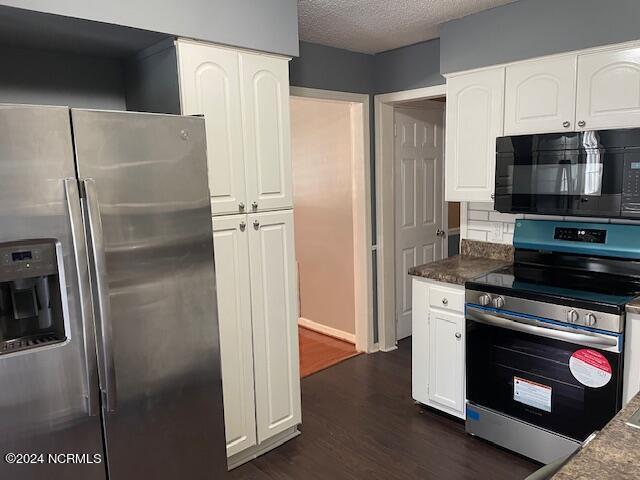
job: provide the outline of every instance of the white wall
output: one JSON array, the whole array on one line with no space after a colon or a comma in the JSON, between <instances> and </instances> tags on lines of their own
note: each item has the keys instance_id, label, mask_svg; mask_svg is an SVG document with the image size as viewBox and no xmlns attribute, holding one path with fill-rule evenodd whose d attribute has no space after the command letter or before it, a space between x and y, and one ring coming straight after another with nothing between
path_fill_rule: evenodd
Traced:
<instances>
[{"instance_id":1,"label":"white wall","mask_svg":"<svg viewBox=\"0 0 640 480\"><path fill-rule=\"evenodd\" d=\"M326 327L350 334L355 334L355 298L352 165L353 159L353 137L351 127L351 105L347 103L322 101L296 97L291 97L291 125L296 256L298 262L300 289L300 316Z\"/></svg>"}]
</instances>

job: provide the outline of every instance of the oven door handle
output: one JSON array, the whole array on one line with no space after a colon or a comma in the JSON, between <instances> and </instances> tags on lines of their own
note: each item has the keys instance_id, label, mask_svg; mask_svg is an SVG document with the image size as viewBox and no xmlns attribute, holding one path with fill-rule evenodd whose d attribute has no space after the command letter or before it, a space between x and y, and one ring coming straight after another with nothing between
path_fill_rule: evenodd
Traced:
<instances>
[{"instance_id":1,"label":"oven door handle","mask_svg":"<svg viewBox=\"0 0 640 480\"><path fill-rule=\"evenodd\" d=\"M489 325L539 336L578 344L595 348L614 348L618 347L618 339L612 336L601 334L596 332L582 333L577 333L549 325L543 327L530 323L525 319L503 313L498 314L494 313L490 313L475 307L467 306L466 310L468 319Z\"/></svg>"}]
</instances>

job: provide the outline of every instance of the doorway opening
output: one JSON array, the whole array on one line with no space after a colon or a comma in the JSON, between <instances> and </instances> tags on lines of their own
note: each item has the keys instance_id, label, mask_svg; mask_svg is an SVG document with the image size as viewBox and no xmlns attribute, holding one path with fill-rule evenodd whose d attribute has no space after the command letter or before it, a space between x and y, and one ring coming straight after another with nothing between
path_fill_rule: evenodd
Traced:
<instances>
[{"instance_id":1,"label":"doorway opening","mask_svg":"<svg viewBox=\"0 0 640 480\"><path fill-rule=\"evenodd\" d=\"M448 256L457 253L459 238L459 205L444 202L444 172L446 84L419 89L375 95L376 183L376 198L379 348L384 351L394 350L398 340L411 335L412 280L407 271L413 266L439 260Z\"/></svg>"},{"instance_id":2,"label":"doorway opening","mask_svg":"<svg viewBox=\"0 0 640 480\"><path fill-rule=\"evenodd\" d=\"M372 299L370 247L370 199L368 153L368 96L295 88L291 88L291 126L295 242L298 272L299 308L300 372L303 377L332 366L361 352L373 352L371 310Z\"/></svg>"}]
</instances>

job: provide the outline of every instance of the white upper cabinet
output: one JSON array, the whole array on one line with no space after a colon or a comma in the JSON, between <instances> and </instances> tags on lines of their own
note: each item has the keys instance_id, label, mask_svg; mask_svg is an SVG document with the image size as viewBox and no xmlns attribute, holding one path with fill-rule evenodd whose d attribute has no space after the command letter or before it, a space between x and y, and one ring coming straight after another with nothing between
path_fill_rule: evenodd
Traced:
<instances>
[{"instance_id":1,"label":"white upper cabinet","mask_svg":"<svg viewBox=\"0 0 640 480\"><path fill-rule=\"evenodd\" d=\"M611 50L578 55L577 99L576 118L578 127L582 129L594 129L636 127L640 126L640 47Z\"/></svg>"},{"instance_id":2,"label":"white upper cabinet","mask_svg":"<svg viewBox=\"0 0 640 480\"><path fill-rule=\"evenodd\" d=\"M571 55L509 65L506 68L505 93L505 112L504 135L514 135L530 133L539 133L569 131L574 131L575 105L576 66L577 55Z\"/></svg>"},{"instance_id":3,"label":"white upper cabinet","mask_svg":"<svg viewBox=\"0 0 640 480\"><path fill-rule=\"evenodd\" d=\"M458 75L448 79L447 84L445 175L446 188L445 197L446 201L491 201L494 189L496 137L501 136L503 132L504 67Z\"/></svg>"},{"instance_id":4,"label":"white upper cabinet","mask_svg":"<svg viewBox=\"0 0 640 480\"><path fill-rule=\"evenodd\" d=\"M240 58L243 110L243 122L245 142L245 154L248 206L249 212L293 208L292 190L292 171L290 137L288 60L283 58L249 53L241 53Z\"/></svg>"},{"instance_id":5,"label":"white upper cabinet","mask_svg":"<svg viewBox=\"0 0 640 480\"><path fill-rule=\"evenodd\" d=\"M256 426L255 417L253 353L248 235L246 224L246 215L214 216L213 223L216 278L217 282L218 316L220 336L220 351L222 376L227 455L231 456L256 444Z\"/></svg>"},{"instance_id":6,"label":"white upper cabinet","mask_svg":"<svg viewBox=\"0 0 640 480\"><path fill-rule=\"evenodd\" d=\"M258 440L261 442L300 423L301 417L298 341L297 330L298 309L293 227L293 210L248 215L249 245L251 280L254 353L256 412Z\"/></svg>"},{"instance_id":7,"label":"white upper cabinet","mask_svg":"<svg viewBox=\"0 0 640 480\"><path fill-rule=\"evenodd\" d=\"M212 213L215 215L244 212L246 205L245 168L243 154L242 120L238 53L232 50L181 40L178 44L182 113L186 115L204 115L206 124L207 152Z\"/></svg>"}]
</instances>

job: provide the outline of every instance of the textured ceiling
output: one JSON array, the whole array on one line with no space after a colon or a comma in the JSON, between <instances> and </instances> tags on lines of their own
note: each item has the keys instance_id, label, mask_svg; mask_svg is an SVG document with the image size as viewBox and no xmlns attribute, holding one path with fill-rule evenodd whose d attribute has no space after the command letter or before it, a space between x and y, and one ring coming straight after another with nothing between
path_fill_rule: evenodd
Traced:
<instances>
[{"instance_id":1,"label":"textured ceiling","mask_svg":"<svg viewBox=\"0 0 640 480\"><path fill-rule=\"evenodd\" d=\"M300 39L306 41L366 53L376 53L438 37L438 26L447 21L511 2L515 0L298 0L298 8Z\"/></svg>"}]
</instances>

